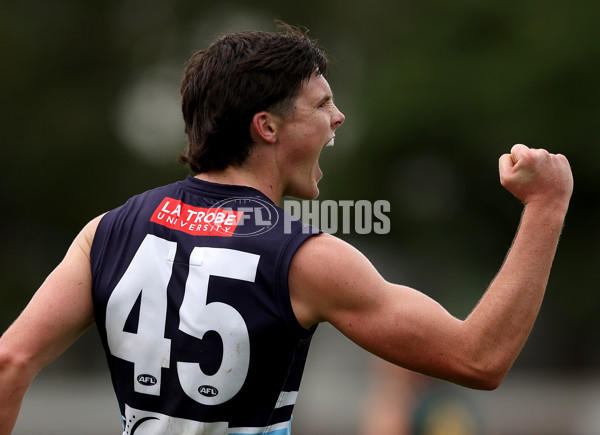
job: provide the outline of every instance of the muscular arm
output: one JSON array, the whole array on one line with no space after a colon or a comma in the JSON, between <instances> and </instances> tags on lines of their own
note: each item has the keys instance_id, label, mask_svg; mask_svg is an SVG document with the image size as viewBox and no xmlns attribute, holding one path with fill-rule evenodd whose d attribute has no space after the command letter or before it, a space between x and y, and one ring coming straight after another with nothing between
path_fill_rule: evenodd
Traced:
<instances>
[{"instance_id":1,"label":"muscular arm","mask_svg":"<svg viewBox=\"0 0 600 435\"><path fill-rule=\"evenodd\" d=\"M528 337L541 305L572 189L572 178L567 160L562 155L552 155L543 150L531 150L519 144L500 159L500 176L502 184L525 204L519 228L503 265L482 298L465 321L455 318L436 302L421 292L385 281L362 254L341 240L325 234L308 240L294 257L290 274L290 290L293 307L300 322L305 326L327 320L357 344L379 356L403 367L473 388L490 389L496 388L510 368Z\"/></svg>"},{"instance_id":2,"label":"muscular arm","mask_svg":"<svg viewBox=\"0 0 600 435\"><path fill-rule=\"evenodd\" d=\"M96 218L88 224L76 238L70 247L64 259L47 278L38 290L22 313L0 339L0 435L10 434L17 418L25 392L38 372L70 346L94 322L91 289L90 248L96 228L100 218Z\"/></svg>"}]
</instances>

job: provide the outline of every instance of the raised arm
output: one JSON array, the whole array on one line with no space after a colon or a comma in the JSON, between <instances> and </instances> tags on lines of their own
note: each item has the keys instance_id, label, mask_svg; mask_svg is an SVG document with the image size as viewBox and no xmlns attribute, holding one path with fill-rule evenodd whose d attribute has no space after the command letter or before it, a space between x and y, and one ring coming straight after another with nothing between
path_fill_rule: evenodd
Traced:
<instances>
[{"instance_id":1,"label":"raised arm","mask_svg":"<svg viewBox=\"0 0 600 435\"><path fill-rule=\"evenodd\" d=\"M91 289L90 248L96 228L100 218L96 218L85 227L72 243L64 259L47 278L18 318L0 338L0 435L9 435L16 422L24 395L32 380L42 368L53 360L74 342L94 322Z\"/></svg>"},{"instance_id":2,"label":"raised arm","mask_svg":"<svg viewBox=\"0 0 600 435\"><path fill-rule=\"evenodd\" d=\"M324 321L329 322L352 340L372 353L406 368L473 388L492 389L498 386L518 355L531 330L540 308L573 187L570 168L566 157L517 145L507 154L502 156L499 163L501 184L525 204L520 225L512 245L500 270L480 301L465 321L455 318L436 302L424 294L410 288L386 282L362 254L341 240L326 234L311 238L300 248L293 261L290 273L290 292L295 313L301 324L307 326Z\"/></svg>"}]
</instances>

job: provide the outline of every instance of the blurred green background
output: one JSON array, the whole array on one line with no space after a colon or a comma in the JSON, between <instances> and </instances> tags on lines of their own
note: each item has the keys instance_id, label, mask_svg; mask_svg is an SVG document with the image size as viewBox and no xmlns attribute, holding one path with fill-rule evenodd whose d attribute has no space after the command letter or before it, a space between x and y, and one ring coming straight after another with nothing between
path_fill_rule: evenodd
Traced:
<instances>
[{"instance_id":1,"label":"blurred green background","mask_svg":"<svg viewBox=\"0 0 600 435\"><path fill-rule=\"evenodd\" d=\"M338 107L346 114L346 123L338 132L334 149L325 149L320 162L326 177L320 182L321 200L388 200L391 204L391 232L387 235L338 234L365 250L388 279L411 285L433 296L457 316L466 316L498 269L515 231L521 207L498 183L497 158L517 142L562 153L570 159L575 178L575 191L541 315L515 369L595 372L599 366L600 298L596 276L600 265L599 234L600 90L600 39L598 35L600 4L596 1L445 1L337 0L293 2L269 1L140 1L9 0L0 3L0 72L2 167L0 229L2 236L0 326L3 331L15 318L47 274L59 262L75 234L90 218L117 206L136 193L184 177L188 172L174 161L185 140L177 98L181 72L190 54L226 32L251 29L274 30L274 18L308 28L333 59L329 78ZM104 369L101 351L88 336L56 365L65 369Z\"/></svg>"}]
</instances>

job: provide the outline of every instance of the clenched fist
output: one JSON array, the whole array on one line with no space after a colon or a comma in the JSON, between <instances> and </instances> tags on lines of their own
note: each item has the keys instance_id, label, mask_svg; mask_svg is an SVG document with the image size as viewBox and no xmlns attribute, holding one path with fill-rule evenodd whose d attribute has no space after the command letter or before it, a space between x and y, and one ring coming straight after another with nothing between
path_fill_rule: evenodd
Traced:
<instances>
[{"instance_id":1,"label":"clenched fist","mask_svg":"<svg viewBox=\"0 0 600 435\"><path fill-rule=\"evenodd\" d=\"M566 211L573 189L573 178L570 166L566 157L561 154L552 154L543 149L533 149L521 144L512 146L511 153L502 155L499 160L499 171L501 184L524 204L529 205L557 207Z\"/></svg>"}]
</instances>

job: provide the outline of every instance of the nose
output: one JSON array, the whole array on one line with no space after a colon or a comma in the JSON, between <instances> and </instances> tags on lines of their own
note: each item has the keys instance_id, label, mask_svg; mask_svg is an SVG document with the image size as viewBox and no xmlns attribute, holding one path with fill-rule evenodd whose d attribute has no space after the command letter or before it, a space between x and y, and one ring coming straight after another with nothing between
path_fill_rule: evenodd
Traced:
<instances>
[{"instance_id":1,"label":"nose","mask_svg":"<svg viewBox=\"0 0 600 435\"><path fill-rule=\"evenodd\" d=\"M345 116L335 105L334 108L334 114L332 117L332 128L335 129L342 125L345 120Z\"/></svg>"}]
</instances>

